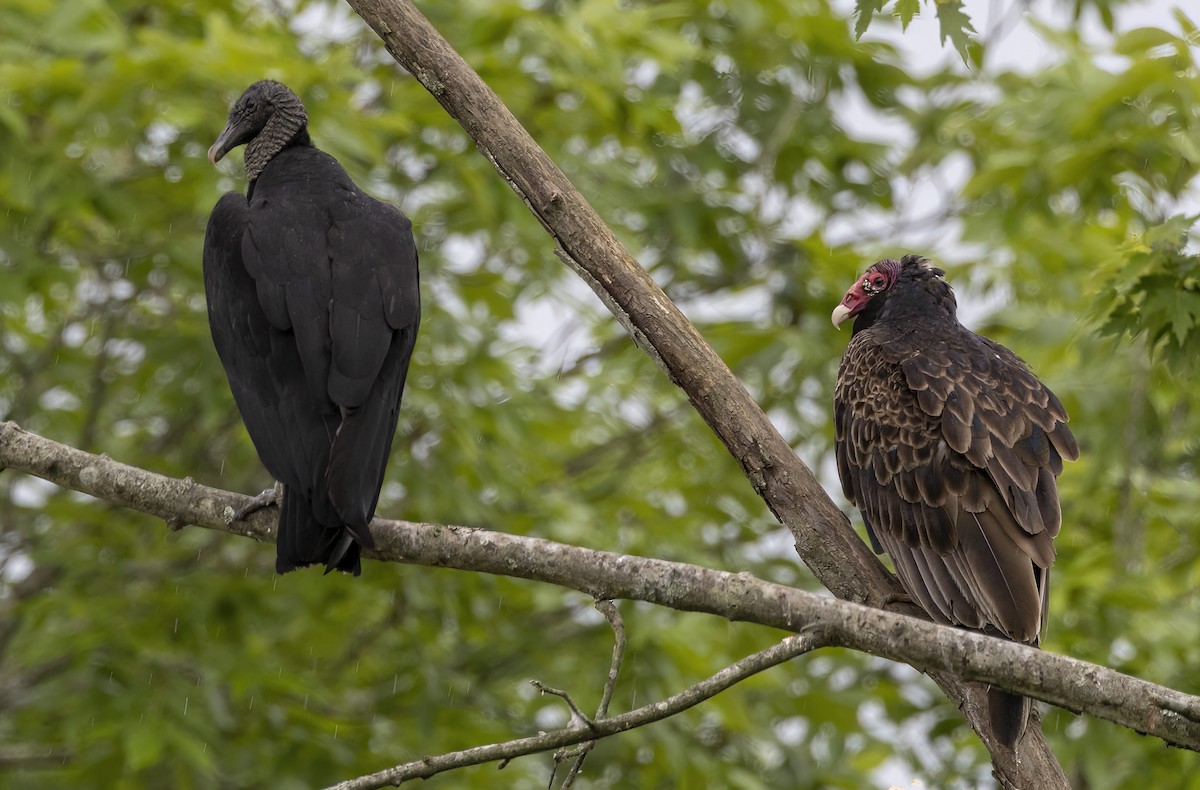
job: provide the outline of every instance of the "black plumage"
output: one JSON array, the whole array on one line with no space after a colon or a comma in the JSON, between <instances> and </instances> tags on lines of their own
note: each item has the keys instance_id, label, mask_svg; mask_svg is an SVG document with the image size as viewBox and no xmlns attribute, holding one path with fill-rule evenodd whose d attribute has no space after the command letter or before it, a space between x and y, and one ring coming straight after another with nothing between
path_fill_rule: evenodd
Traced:
<instances>
[{"instance_id":1,"label":"black plumage","mask_svg":"<svg viewBox=\"0 0 1200 790\"><path fill-rule=\"evenodd\" d=\"M377 505L419 322L418 258L409 220L397 209L362 192L334 158L312 146L307 129L307 115L298 97L280 82L264 81L251 85L232 107L227 125L208 153L214 164L233 148L246 143L247 195L230 192L220 198L209 219L204 248L204 277L212 336L242 418L265 467L283 486L276 564L279 573L316 563L359 575L361 546L374 547L368 526Z\"/></svg>"},{"instance_id":2,"label":"black plumage","mask_svg":"<svg viewBox=\"0 0 1200 790\"><path fill-rule=\"evenodd\" d=\"M853 334L839 367L835 398L836 460L845 495L860 509L875 551L887 551L906 590L935 621L977 630L1036 646L1045 622L1050 568L1056 556L1052 542L1062 523L1055 477L1079 454L1062 404L1012 351L963 327L957 320L955 299L942 271L917 255L878 261L854 284L832 314L835 326L853 317ZM990 721L997 738L1014 748L1026 729L1029 700L996 690L989 693Z\"/></svg>"}]
</instances>

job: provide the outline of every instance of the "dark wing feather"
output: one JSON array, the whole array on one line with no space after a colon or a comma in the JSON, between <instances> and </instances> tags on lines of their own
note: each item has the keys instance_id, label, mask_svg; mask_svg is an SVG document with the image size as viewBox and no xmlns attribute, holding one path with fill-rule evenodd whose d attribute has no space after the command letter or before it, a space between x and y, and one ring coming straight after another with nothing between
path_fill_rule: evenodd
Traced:
<instances>
[{"instance_id":1,"label":"dark wing feather","mask_svg":"<svg viewBox=\"0 0 1200 790\"><path fill-rule=\"evenodd\" d=\"M406 330L418 325L420 310L417 279L417 257L409 221L395 208L360 193L350 193L337 205L328 236L328 246L332 263L332 305L330 334L332 341L333 364L329 380L330 396L340 405L353 408L365 402L381 369L397 330Z\"/></svg>"},{"instance_id":2,"label":"dark wing feather","mask_svg":"<svg viewBox=\"0 0 1200 790\"><path fill-rule=\"evenodd\" d=\"M1064 458L1073 459L1078 453L1061 404L1009 350L966 330L955 322L897 337L883 337L874 327L855 334L839 368L835 414L836 456L845 493L862 511L874 541L892 557L903 585L932 617L943 622L998 633L1023 642L1035 644L1042 624L1049 567L1054 559L1052 540L1061 525L1055 477Z\"/></svg>"},{"instance_id":3,"label":"dark wing feather","mask_svg":"<svg viewBox=\"0 0 1200 790\"><path fill-rule=\"evenodd\" d=\"M255 283L243 263L242 240L248 223L249 208L244 196L229 192L221 198L210 217L204 245L204 277L211 332L218 355L225 369L236 404L263 463L271 474L284 483L298 484L309 453L295 451L294 437L308 435L306 431L292 432L293 417L315 412L312 401L303 390L298 356L287 335L273 327L259 301Z\"/></svg>"},{"instance_id":4,"label":"dark wing feather","mask_svg":"<svg viewBox=\"0 0 1200 790\"><path fill-rule=\"evenodd\" d=\"M329 235L333 275L333 291L331 328L332 352L329 392L345 416L333 446L328 480L332 499L350 524L367 523L377 502L397 420L403 388L419 325L418 259L409 221L396 208L358 193L340 205Z\"/></svg>"}]
</instances>

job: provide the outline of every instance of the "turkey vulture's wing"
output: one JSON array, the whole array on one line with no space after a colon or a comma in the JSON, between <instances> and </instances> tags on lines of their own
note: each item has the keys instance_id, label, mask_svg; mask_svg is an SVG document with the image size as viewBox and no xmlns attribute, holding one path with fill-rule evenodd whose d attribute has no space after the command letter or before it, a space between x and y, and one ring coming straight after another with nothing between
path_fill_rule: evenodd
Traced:
<instances>
[{"instance_id":1,"label":"turkey vulture's wing","mask_svg":"<svg viewBox=\"0 0 1200 790\"><path fill-rule=\"evenodd\" d=\"M959 332L876 345L869 330L852 339L839 372L835 420L837 461L845 493L861 510L874 541L892 557L901 580L931 616L949 623L997 632L1026 643L1036 641L1041 621L1048 569L1053 560L1052 541L1060 522L1055 476L1063 460L1077 454L1061 405L1010 351L955 326Z\"/></svg>"},{"instance_id":2,"label":"turkey vulture's wing","mask_svg":"<svg viewBox=\"0 0 1200 790\"><path fill-rule=\"evenodd\" d=\"M1061 472L1063 460L1075 460L1079 450L1066 424L1067 415L1059 399L1036 378L1021 359L999 343L962 329L930 353L912 353L900 362L908 386L916 395L923 412L940 420L941 435L952 450L966 457L973 467L986 470L1019 527L1033 536L1045 530L1056 537L1061 521L1055 478Z\"/></svg>"}]
</instances>

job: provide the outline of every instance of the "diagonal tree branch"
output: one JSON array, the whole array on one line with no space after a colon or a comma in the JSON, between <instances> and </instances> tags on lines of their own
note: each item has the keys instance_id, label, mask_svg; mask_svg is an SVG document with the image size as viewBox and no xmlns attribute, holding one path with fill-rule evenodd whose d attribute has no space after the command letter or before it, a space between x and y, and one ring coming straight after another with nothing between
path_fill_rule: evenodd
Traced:
<instances>
[{"instance_id":1,"label":"diagonal tree branch","mask_svg":"<svg viewBox=\"0 0 1200 790\"><path fill-rule=\"evenodd\" d=\"M460 124L556 241L556 253L587 282L638 344L682 390L735 459L773 513L792 532L800 558L836 597L879 607L903 594L897 581L850 529L847 520L725 364L618 240L614 233L487 85L408 0L346 0L373 29L396 60L424 86ZM995 775L1003 784L1016 787L1069 788L1067 779L1038 727L1031 727L1017 755L991 737L982 691L936 672L930 676L959 707L991 753Z\"/></svg>"},{"instance_id":2,"label":"diagonal tree branch","mask_svg":"<svg viewBox=\"0 0 1200 790\"><path fill-rule=\"evenodd\" d=\"M1158 737L1175 746L1200 752L1200 697L1189 695L1094 664L1001 640L768 582L746 573L731 573L687 564L613 553L475 528L375 519L371 528L378 547L365 556L385 561L503 575L555 584L600 599L636 599L679 610L710 613L732 621L752 622L794 632L814 630L828 643L909 664L919 670L954 678L955 684L986 683ZM161 518L174 529L189 524L274 542L276 512L270 507L234 524L228 522L249 497L153 473L45 439L8 422L0 424L0 469L12 469Z\"/></svg>"},{"instance_id":3,"label":"diagonal tree branch","mask_svg":"<svg viewBox=\"0 0 1200 790\"><path fill-rule=\"evenodd\" d=\"M391 785L396 786L410 779L423 779L448 770L500 760L504 760L606 737L662 720L695 706L753 675L822 646L820 638L807 633L788 637L778 644L740 660L706 679L666 699L614 717L569 726L536 736L471 748L460 751L422 759L337 784L327 790L373 790Z\"/></svg>"}]
</instances>

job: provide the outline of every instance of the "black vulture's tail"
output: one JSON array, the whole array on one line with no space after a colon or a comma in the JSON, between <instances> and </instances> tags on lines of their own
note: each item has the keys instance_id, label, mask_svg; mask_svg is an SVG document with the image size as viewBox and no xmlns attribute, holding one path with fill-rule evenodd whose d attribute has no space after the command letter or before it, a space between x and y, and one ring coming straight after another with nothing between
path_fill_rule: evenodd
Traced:
<instances>
[{"instance_id":1,"label":"black vulture's tail","mask_svg":"<svg viewBox=\"0 0 1200 790\"><path fill-rule=\"evenodd\" d=\"M326 566L325 574L338 570L349 572L356 576L361 574L360 550L360 544L349 529L344 529L334 542L325 560Z\"/></svg>"},{"instance_id":2,"label":"black vulture's tail","mask_svg":"<svg viewBox=\"0 0 1200 790\"><path fill-rule=\"evenodd\" d=\"M1031 701L1027 698L998 689L989 689L987 694L989 721L993 732L997 739L1011 749L1016 750L1017 745L1023 736L1028 723Z\"/></svg>"},{"instance_id":3,"label":"black vulture's tail","mask_svg":"<svg viewBox=\"0 0 1200 790\"><path fill-rule=\"evenodd\" d=\"M326 564L326 572L340 570L356 576L361 575L360 547L343 525L326 526L318 522L313 512L313 505L304 495L289 486L285 486L280 515L277 548L276 571L281 574L303 567L316 564Z\"/></svg>"}]
</instances>

